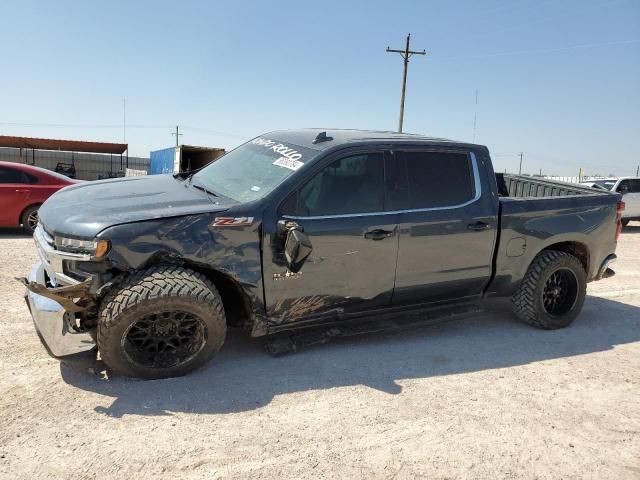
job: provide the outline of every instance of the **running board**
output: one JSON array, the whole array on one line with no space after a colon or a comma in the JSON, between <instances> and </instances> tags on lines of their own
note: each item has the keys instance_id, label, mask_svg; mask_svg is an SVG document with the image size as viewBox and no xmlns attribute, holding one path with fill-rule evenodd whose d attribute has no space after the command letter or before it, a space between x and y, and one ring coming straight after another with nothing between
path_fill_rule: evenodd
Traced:
<instances>
[{"instance_id":1,"label":"running board","mask_svg":"<svg viewBox=\"0 0 640 480\"><path fill-rule=\"evenodd\" d=\"M352 320L338 326L334 325L324 328L311 328L294 332L284 332L269 338L265 346L267 352L273 356L280 356L299 351L308 346L326 343L335 338L387 331L391 331L437 324L446 321L468 317L482 312L481 308L474 304L465 304L451 307L442 307L427 310L379 315L374 320Z\"/></svg>"}]
</instances>

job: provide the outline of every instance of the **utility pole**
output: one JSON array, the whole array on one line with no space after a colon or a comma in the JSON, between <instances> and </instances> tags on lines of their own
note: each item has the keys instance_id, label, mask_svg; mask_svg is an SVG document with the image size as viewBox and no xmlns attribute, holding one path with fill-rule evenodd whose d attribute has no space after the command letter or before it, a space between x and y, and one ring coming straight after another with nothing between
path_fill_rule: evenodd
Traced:
<instances>
[{"instance_id":1,"label":"utility pole","mask_svg":"<svg viewBox=\"0 0 640 480\"><path fill-rule=\"evenodd\" d=\"M522 169L523 157L523 152L520 153L520 158L519 175L523 174L522 173Z\"/></svg>"},{"instance_id":2,"label":"utility pole","mask_svg":"<svg viewBox=\"0 0 640 480\"><path fill-rule=\"evenodd\" d=\"M175 135L176 139L176 148L180 147L179 146L179 136L181 136L184 134L179 133L179 127L177 124L176 127L175 133L172 133L172 135Z\"/></svg>"},{"instance_id":3,"label":"utility pole","mask_svg":"<svg viewBox=\"0 0 640 480\"><path fill-rule=\"evenodd\" d=\"M404 50L391 49L387 46L386 52L391 53L398 53L402 56L404 63L403 77L401 97L400 111L399 120L398 133L402 133L403 129L404 106L405 102L406 86L407 73L409 60L410 56L415 54L420 55L426 55L426 50L421 51L410 51L410 38L411 34L409 33L406 39L406 45Z\"/></svg>"},{"instance_id":4,"label":"utility pole","mask_svg":"<svg viewBox=\"0 0 640 480\"><path fill-rule=\"evenodd\" d=\"M636 171L636 177L639 177L640 175L640 165L638 165Z\"/></svg>"},{"instance_id":5,"label":"utility pole","mask_svg":"<svg viewBox=\"0 0 640 480\"><path fill-rule=\"evenodd\" d=\"M123 98L123 143L126 143L126 98Z\"/></svg>"},{"instance_id":6,"label":"utility pole","mask_svg":"<svg viewBox=\"0 0 640 480\"><path fill-rule=\"evenodd\" d=\"M475 144L476 138L476 134L477 116L478 96L478 90L476 87L475 100L474 120L473 127L473 141Z\"/></svg>"}]
</instances>

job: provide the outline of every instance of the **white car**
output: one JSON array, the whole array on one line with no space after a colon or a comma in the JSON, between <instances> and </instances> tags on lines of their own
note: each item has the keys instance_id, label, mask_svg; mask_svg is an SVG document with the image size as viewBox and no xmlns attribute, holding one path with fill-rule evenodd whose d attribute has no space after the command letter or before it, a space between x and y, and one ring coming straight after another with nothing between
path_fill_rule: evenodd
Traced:
<instances>
[{"instance_id":1,"label":"white car","mask_svg":"<svg viewBox=\"0 0 640 480\"><path fill-rule=\"evenodd\" d=\"M627 225L632 220L640 220L640 177L622 177L615 179L608 179L594 180L587 182L581 182L595 188L604 188L611 191L621 193L626 206L623 215L623 225Z\"/></svg>"}]
</instances>

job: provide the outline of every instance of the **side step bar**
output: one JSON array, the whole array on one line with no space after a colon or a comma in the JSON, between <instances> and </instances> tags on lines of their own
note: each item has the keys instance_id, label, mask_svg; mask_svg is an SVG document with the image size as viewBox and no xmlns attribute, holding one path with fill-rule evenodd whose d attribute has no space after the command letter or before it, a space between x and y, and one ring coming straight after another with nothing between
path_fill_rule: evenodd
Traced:
<instances>
[{"instance_id":1,"label":"side step bar","mask_svg":"<svg viewBox=\"0 0 640 480\"><path fill-rule=\"evenodd\" d=\"M326 343L335 338L387 331L392 331L410 328L437 324L445 321L463 318L481 313L482 309L477 305L471 303L457 306L385 315L378 316L374 319L354 320L347 322L343 325L320 328L311 328L294 332L285 332L275 335L268 340L265 346L267 352L273 356L280 356L299 351L309 346Z\"/></svg>"}]
</instances>

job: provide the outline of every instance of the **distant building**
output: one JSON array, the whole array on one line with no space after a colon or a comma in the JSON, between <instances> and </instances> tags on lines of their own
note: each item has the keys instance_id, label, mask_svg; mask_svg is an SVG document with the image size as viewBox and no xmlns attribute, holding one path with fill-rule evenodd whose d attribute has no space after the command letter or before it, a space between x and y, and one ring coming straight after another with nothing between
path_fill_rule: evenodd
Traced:
<instances>
[{"instance_id":1,"label":"distant building","mask_svg":"<svg viewBox=\"0 0 640 480\"><path fill-rule=\"evenodd\" d=\"M180 145L150 152L150 161L149 174L161 174L185 172L199 169L225 154L225 149L219 148L184 145Z\"/></svg>"},{"instance_id":2,"label":"distant building","mask_svg":"<svg viewBox=\"0 0 640 480\"><path fill-rule=\"evenodd\" d=\"M147 175L149 167L149 158L129 157L128 152L128 144L52 139L6 136L0 136L0 161L5 161L33 165L61 173L73 178L89 180L137 175Z\"/></svg>"}]
</instances>

